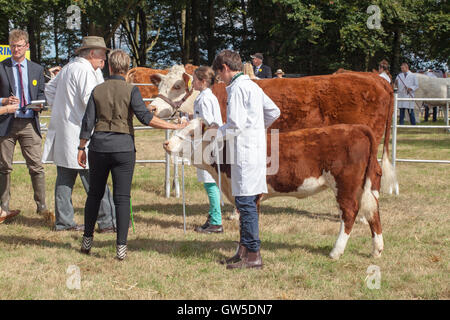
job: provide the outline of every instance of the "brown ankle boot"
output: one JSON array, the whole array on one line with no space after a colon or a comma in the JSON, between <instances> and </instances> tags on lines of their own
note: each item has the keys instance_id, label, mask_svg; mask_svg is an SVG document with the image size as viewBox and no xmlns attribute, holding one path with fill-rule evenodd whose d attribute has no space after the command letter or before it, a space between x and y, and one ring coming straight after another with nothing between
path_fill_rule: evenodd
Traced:
<instances>
[{"instance_id":1,"label":"brown ankle boot","mask_svg":"<svg viewBox=\"0 0 450 320\"><path fill-rule=\"evenodd\" d=\"M221 260L220 263L223 264L228 264L235 263L241 260L243 255L245 251L245 247L239 243L238 242L238 246L235 255L225 260Z\"/></svg>"},{"instance_id":2,"label":"brown ankle boot","mask_svg":"<svg viewBox=\"0 0 450 320\"><path fill-rule=\"evenodd\" d=\"M254 252L248 251L248 249L244 247L244 253L241 259L237 262L230 264L227 265L227 269L237 269L242 268L240 269L252 268L261 269L263 266L262 259L260 253L260 251Z\"/></svg>"}]
</instances>

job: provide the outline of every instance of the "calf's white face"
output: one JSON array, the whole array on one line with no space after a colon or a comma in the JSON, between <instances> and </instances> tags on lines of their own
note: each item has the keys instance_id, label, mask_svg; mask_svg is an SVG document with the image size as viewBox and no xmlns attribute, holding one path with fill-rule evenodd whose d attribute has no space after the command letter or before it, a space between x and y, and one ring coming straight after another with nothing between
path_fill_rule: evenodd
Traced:
<instances>
[{"instance_id":1,"label":"calf's white face","mask_svg":"<svg viewBox=\"0 0 450 320\"><path fill-rule=\"evenodd\" d=\"M165 147L166 151L172 154L176 154L181 152L180 156L189 158L192 154L184 154L186 150L190 150L190 145L193 138L194 140L194 133L199 131L200 135L198 138L201 138L202 126L202 120L199 118L190 121L188 125L184 128L180 130L175 131L172 137L168 140L168 144Z\"/></svg>"}]
</instances>

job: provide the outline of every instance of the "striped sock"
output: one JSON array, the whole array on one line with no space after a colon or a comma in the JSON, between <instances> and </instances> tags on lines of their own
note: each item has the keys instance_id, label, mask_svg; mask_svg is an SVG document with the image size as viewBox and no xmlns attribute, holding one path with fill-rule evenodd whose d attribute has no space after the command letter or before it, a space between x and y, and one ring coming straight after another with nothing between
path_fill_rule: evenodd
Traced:
<instances>
[{"instance_id":1,"label":"striped sock","mask_svg":"<svg viewBox=\"0 0 450 320\"><path fill-rule=\"evenodd\" d=\"M127 253L127 245L117 245L117 259L122 260L126 257Z\"/></svg>"}]
</instances>

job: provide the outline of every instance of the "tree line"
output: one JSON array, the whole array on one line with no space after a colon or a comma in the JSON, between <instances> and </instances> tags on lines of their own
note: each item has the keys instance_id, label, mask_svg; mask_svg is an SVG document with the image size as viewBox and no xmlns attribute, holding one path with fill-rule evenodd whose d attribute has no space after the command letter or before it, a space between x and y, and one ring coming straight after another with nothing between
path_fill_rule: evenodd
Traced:
<instances>
[{"instance_id":1,"label":"tree line","mask_svg":"<svg viewBox=\"0 0 450 320\"><path fill-rule=\"evenodd\" d=\"M369 71L377 66L380 60L387 59L394 74L399 71L401 62L408 61L413 69L434 68L445 69L449 63L450 15L450 4L444 0L233 0L41 0L0 0L0 44L8 44L8 33L11 28L21 28L27 30L30 36L31 59L46 66L62 65L68 62L81 42L82 37L88 35L102 35L110 48L126 48L130 53L134 66L162 68L178 63L211 64L216 53L223 49L230 48L239 52L245 61L249 61L252 53L261 52L272 69L282 68L285 72L311 75L331 73L340 68L362 71ZM76 16L76 11L67 11L70 5L76 5L79 10L79 20L74 19L76 28L69 28L68 18Z\"/></svg>"}]
</instances>

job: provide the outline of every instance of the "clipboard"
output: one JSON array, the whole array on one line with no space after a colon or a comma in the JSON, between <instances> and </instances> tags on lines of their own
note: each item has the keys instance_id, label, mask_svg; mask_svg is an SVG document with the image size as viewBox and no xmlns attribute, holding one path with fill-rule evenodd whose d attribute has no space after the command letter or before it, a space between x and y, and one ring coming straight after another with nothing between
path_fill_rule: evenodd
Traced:
<instances>
[{"instance_id":1,"label":"clipboard","mask_svg":"<svg viewBox=\"0 0 450 320\"><path fill-rule=\"evenodd\" d=\"M33 100L32 102L23 107L26 109L32 109L44 104L45 104L46 100Z\"/></svg>"}]
</instances>

